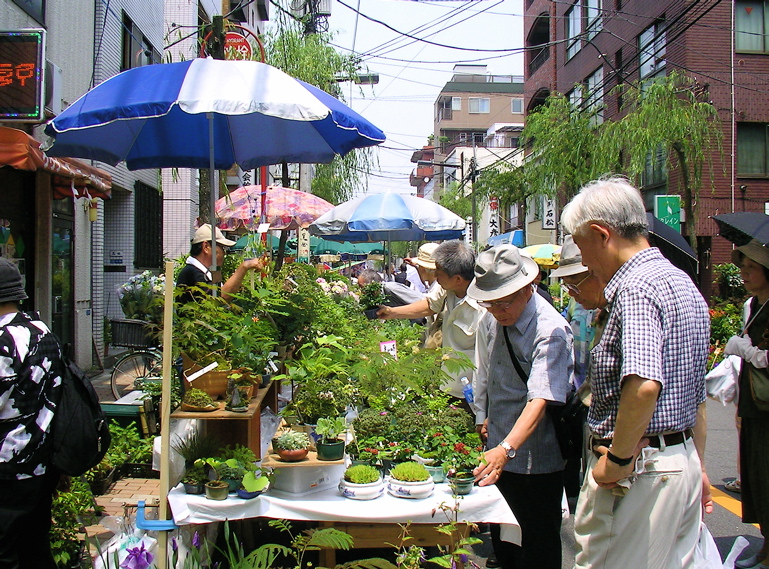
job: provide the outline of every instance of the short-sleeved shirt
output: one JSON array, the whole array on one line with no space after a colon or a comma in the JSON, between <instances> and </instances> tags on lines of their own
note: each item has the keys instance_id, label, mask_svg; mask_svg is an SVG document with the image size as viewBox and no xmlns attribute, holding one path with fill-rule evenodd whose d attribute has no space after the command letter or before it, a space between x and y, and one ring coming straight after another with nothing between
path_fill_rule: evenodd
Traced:
<instances>
[{"instance_id":1,"label":"short-sleeved shirt","mask_svg":"<svg viewBox=\"0 0 769 569\"><path fill-rule=\"evenodd\" d=\"M510 432L528 402L533 399L543 399L554 404L564 404L570 391L574 364L572 331L565 319L541 295L533 294L515 324L507 327L509 340L523 371L528 374L528 378L521 378L514 366L505 340L503 328L489 312L483 317L477 336L476 405L478 409L477 424L481 418L488 418L488 449L498 445ZM550 416L546 414L535 430L516 452L516 458L507 462L504 470L521 474L542 474L563 470L564 464Z\"/></svg>"},{"instance_id":2,"label":"short-sleeved shirt","mask_svg":"<svg viewBox=\"0 0 769 569\"><path fill-rule=\"evenodd\" d=\"M568 306L566 319L570 324L573 334L574 339L575 367L574 377L575 387L579 388L585 381L589 369L590 351L596 338L596 320L600 312L599 308L590 310L586 309L573 298L571 298Z\"/></svg>"},{"instance_id":3,"label":"short-sleeved shirt","mask_svg":"<svg viewBox=\"0 0 769 569\"><path fill-rule=\"evenodd\" d=\"M23 479L45 474L51 454L49 431L56 407L60 399L63 365L60 345L58 341L38 315L33 313L15 312L0 317L0 479Z\"/></svg>"},{"instance_id":4,"label":"short-sleeved shirt","mask_svg":"<svg viewBox=\"0 0 769 569\"><path fill-rule=\"evenodd\" d=\"M605 287L604 294L608 302L606 324L600 342L592 349L590 366L593 396L587 422L592 431L603 437L613 437L622 386L625 378L631 375L658 382L662 388L646 434L678 432L695 426L697 405L705 400L705 377L710 333L707 304L690 278L661 255L657 248L647 248L640 251L622 265Z\"/></svg>"},{"instance_id":5,"label":"short-sleeved shirt","mask_svg":"<svg viewBox=\"0 0 769 569\"><path fill-rule=\"evenodd\" d=\"M476 331L481 318L487 311L478 305L476 301L467 296L459 299L453 291L447 291L436 283L428 292L425 298L428 302L429 307L435 314L443 313L442 334L442 345L463 353L473 361L475 354ZM464 398L461 377L466 377L472 382L473 369L464 369L452 375L452 381L444 385L442 389L453 396L459 398Z\"/></svg>"}]
</instances>

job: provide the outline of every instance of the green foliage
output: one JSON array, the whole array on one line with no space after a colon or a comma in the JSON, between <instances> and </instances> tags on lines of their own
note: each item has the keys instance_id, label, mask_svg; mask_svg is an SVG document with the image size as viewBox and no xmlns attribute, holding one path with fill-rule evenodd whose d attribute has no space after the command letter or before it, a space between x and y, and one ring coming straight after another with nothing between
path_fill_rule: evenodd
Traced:
<instances>
[{"instance_id":1,"label":"green foliage","mask_svg":"<svg viewBox=\"0 0 769 569\"><path fill-rule=\"evenodd\" d=\"M337 417L322 417L317 420L315 432L323 437L323 442L327 443L336 441L341 433L346 429L346 423L343 417L335 416Z\"/></svg>"},{"instance_id":2,"label":"green foliage","mask_svg":"<svg viewBox=\"0 0 769 569\"><path fill-rule=\"evenodd\" d=\"M277 449L286 450L298 450L308 448L310 444L309 437L305 432L291 431L286 431L277 437L274 441L274 445Z\"/></svg>"},{"instance_id":3,"label":"green foliage","mask_svg":"<svg viewBox=\"0 0 769 569\"><path fill-rule=\"evenodd\" d=\"M182 479L182 482L188 484L203 484L208 481L208 476L205 465L200 461L196 461L191 467L187 469Z\"/></svg>"},{"instance_id":4,"label":"green foliage","mask_svg":"<svg viewBox=\"0 0 769 569\"><path fill-rule=\"evenodd\" d=\"M146 454L145 445L135 422L131 422L127 427L122 427L118 422L113 419L110 423L109 427L112 440L106 456L112 466L119 467L128 462L140 462L134 458L137 455L142 455Z\"/></svg>"},{"instance_id":5,"label":"green foliage","mask_svg":"<svg viewBox=\"0 0 769 569\"><path fill-rule=\"evenodd\" d=\"M346 481L358 484L366 484L375 482L380 479L380 471L373 466L362 464L354 465L347 468L344 474L344 478Z\"/></svg>"},{"instance_id":6,"label":"green foliage","mask_svg":"<svg viewBox=\"0 0 769 569\"><path fill-rule=\"evenodd\" d=\"M199 407L206 407L213 404L213 400L205 391L191 387L184 395L183 402L189 405Z\"/></svg>"},{"instance_id":7,"label":"green foliage","mask_svg":"<svg viewBox=\"0 0 769 569\"><path fill-rule=\"evenodd\" d=\"M378 308L388 300L383 289L383 284L380 282L371 282L361 287L360 303L364 310Z\"/></svg>"},{"instance_id":8,"label":"green foliage","mask_svg":"<svg viewBox=\"0 0 769 569\"><path fill-rule=\"evenodd\" d=\"M69 490L57 492L52 501L51 514L52 522L50 532L50 541L51 549L56 565L62 569L72 567L79 554L81 545L80 534L82 525L89 525L96 523L91 492L87 484L78 478L73 478Z\"/></svg>"},{"instance_id":9,"label":"green foliage","mask_svg":"<svg viewBox=\"0 0 769 569\"><path fill-rule=\"evenodd\" d=\"M201 430L198 430L186 436L184 439L177 436L171 443L172 448L182 456L188 464L203 458L217 455L222 444L218 438Z\"/></svg>"},{"instance_id":10,"label":"green foliage","mask_svg":"<svg viewBox=\"0 0 769 569\"><path fill-rule=\"evenodd\" d=\"M390 472L391 477L398 480L409 482L424 481L431 477L424 465L412 461L408 461L397 464Z\"/></svg>"},{"instance_id":11,"label":"green foliage","mask_svg":"<svg viewBox=\"0 0 769 569\"><path fill-rule=\"evenodd\" d=\"M239 464L243 465L246 470L253 471L257 470L257 458L254 452L249 447L238 444L231 448L228 446L223 449L219 454L220 458L225 459L235 459Z\"/></svg>"},{"instance_id":12,"label":"green foliage","mask_svg":"<svg viewBox=\"0 0 769 569\"><path fill-rule=\"evenodd\" d=\"M748 294L744 287L744 284L740 272L739 267L732 263L726 263L724 264L717 264L713 266L713 270L716 276L716 282L718 286L719 296L722 299L729 300L746 299Z\"/></svg>"},{"instance_id":13,"label":"green foliage","mask_svg":"<svg viewBox=\"0 0 769 569\"><path fill-rule=\"evenodd\" d=\"M248 492L253 492L262 491L266 489L270 482L269 476L258 473L255 471L246 471L241 482L242 488Z\"/></svg>"},{"instance_id":14,"label":"green foliage","mask_svg":"<svg viewBox=\"0 0 769 569\"><path fill-rule=\"evenodd\" d=\"M97 465L87 471L83 476L87 482L95 482L107 479L114 468L114 466L109 459L107 455Z\"/></svg>"},{"instance_id":15,"label":"green foliage","mask_svg":"<svg viewBox=\"0 0 769 569\"><path fill-rule=\"evenodd\" d=\"M464 219L472 215L472 199L469 195L465 195L465 188L453 181L441 194L438 203L451 211L460 217Z\"/></svg>"}]
</instances>

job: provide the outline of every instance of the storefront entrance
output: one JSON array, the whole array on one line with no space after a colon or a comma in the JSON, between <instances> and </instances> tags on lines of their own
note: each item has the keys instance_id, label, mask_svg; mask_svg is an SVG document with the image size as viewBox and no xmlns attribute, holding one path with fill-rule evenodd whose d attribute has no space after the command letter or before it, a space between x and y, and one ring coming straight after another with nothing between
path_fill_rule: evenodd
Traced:
<instances>
[{"instance_id":1,"label":"storefront entrance","mask_svg":"<svg viewBox=\"0 0 769 569\"><path fill-rule=\"evenodd\" d=\"M51 269L52 281L51 291L52 297L51 307L52 311L52 330L60 339L63 344L74 342L74 325L73 264L73 231L74 227L73 210L73 202L71 198L53 201L52 239L51 256L52 265Z\"/></svg>"}]
</instances>

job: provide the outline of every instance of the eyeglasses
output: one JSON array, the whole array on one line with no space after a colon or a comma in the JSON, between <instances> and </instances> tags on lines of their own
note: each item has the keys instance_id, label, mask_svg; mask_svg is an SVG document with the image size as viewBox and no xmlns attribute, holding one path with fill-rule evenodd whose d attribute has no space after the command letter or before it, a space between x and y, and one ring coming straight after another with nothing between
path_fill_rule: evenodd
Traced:
<instances>
[{"instance_id":1,"label":"eyeglasses","mask_svg":"<svg viewBox=\"0 0 769 569\"><path fill-rule=\"evenodd\" d=\"M569 291L569 293L573 295L576 294L580 294L580 290L579 287L588 279L593 275L589 271L586 276L578 283L575 285L564 283L565 288Z\"/></svg>"},{"instance_id":2,"label":"eyeglasses","mask_svg":"<svg viewBox=\"0 0 769 569\"><path fill-rule=\"evenodd\" d=\"M516 302L513 300L509 301L495 301L491 302L485 301L479 301L476 303L480 306L489 310L501 310L503 311L508 309Z\"/></svg>"}]
</instances>

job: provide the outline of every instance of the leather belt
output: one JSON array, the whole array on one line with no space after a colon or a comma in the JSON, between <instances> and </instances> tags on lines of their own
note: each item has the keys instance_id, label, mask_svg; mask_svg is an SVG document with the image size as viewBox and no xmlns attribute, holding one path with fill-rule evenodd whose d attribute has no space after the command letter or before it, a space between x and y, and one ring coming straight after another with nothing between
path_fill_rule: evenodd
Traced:
<instances>
[{"instance_id":1,"label":"leather belt","mask_svg":"<svg viewBox=\"0 0 769 569\"><path fill-rule=\"evenodd\" d=\"M663 447L663 441L665 447L679 445L692 438L693 434L692 428L686 430L669 434L647 435L643 437L649 439L648 447L659 448ZM613 438L597 438L591 435L590 440L590 450L595 446L601 446L610 447L612 443Z\"/></svg>"}]
</instances>

